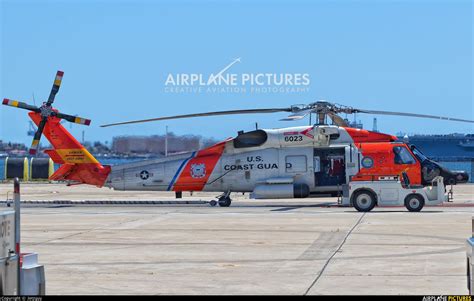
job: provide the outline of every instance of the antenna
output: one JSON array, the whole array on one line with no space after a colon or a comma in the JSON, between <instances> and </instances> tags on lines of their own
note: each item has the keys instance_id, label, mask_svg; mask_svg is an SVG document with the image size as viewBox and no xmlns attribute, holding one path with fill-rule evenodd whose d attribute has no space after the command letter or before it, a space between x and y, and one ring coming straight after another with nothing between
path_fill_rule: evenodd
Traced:
<instances>
[{"instance_id":1,"label":"antenna","mask_svg":"<svg viewBox=\"0 0 474 301\"><path fill-rule=\"evenodd\" d=\"M373 118L373 127L372 131L374 132L378 132L377 125L377 118Z\"/></svg>"}]
</instances>

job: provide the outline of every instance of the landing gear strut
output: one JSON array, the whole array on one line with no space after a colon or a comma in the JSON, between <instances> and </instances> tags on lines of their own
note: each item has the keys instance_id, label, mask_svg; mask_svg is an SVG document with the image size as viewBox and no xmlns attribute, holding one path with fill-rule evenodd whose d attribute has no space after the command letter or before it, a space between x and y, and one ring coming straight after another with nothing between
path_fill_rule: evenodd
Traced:
<instances>
[{"instance_id":1,"label":"landing gear strut","mask_svg":"<svg viewBox=\"0 0 474 301\"><path fill-rule=\"evenodd\" d=\"M450 190L448 192L448 202L454 202L452 201L453 199L453 184L451 184Z\"/></svg>"},{"instance_id":2,"label":"landing gear strut","mask_svg":"<svg viewBox=\"0 0 474 301\"><path fill-rule=\"evenodd\" d=\"M228 196L223 196L219 198L218 201L219 206L224 207L229 207L231 204L231 198Z\"/></svg>"}]
</instances>

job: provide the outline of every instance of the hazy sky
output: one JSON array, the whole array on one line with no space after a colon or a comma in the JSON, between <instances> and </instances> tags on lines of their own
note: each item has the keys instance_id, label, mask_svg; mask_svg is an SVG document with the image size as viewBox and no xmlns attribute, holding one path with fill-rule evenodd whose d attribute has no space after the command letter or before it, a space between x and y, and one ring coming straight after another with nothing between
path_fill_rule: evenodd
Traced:
<instances>
[{"instance_id":1,"label":"hazy sky","mask_svg":"<svg viewBox=\"0 0 474 301\"><path fill-rule=\"evenodd\" d=\"M263 129L308 124L307 120L292 123L279 121L285 114L254 115L200 118L105 128L99 128L100 124L127 120L208 111L251 108L281 107L323 99L366 109L402 111L474 119L473 104L473 48L472 43L473 9L471 1L181 1L3 1L1 5L1 75L0 96L32 103L33 92L38 105L48 97L56 70L63 70L65 74L55 105L60 111L93 119L90 127L74 125L71 130L77 137L85 129L86 140L110 141L112 136L131 134L163 134L166 125L176 134L198 134L220 138L234 136L238 130L252 130L256 120ZM236 58L242 59L223 73L237 76L263 74L308 74L310 83L301 91L266 92L238 91L169 92L165 83L169 74L202 74L206 79L210 74L219 72ZM377 117L379 130L386 132L433 133L474 132L470 124L419 119L360 115L366 129L372 129L372 117ZM1 106L0 111L0 139L30 143L26 111Z\"/></svg>"}]
</instances>

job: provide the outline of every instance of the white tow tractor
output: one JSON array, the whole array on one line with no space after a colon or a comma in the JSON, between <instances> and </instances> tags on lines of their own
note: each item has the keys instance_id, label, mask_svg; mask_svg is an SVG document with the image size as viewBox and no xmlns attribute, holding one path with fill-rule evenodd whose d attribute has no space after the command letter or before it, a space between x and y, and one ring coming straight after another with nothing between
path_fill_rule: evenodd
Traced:
<instances>
[{"instance_id":1,"label":"white tow tractor","mask_svg":"<svg viewBox=\"0 0 474 301\"><path fill-rule=\"evenodd\" d=\"M366 212L370 211L376 206L405 206L410 212L418 212L426 205L437 205L449 200L443 180L443 177L439 176L435 177L432 181L432 185L427 187L411 185L408 177L406 173L402 173L402 180L397 176L374 176L372 181L352 181L347 185L343 185L343 193L341 205L346 206L352 206L361 212Z\"/></svg>"}]
</instances>

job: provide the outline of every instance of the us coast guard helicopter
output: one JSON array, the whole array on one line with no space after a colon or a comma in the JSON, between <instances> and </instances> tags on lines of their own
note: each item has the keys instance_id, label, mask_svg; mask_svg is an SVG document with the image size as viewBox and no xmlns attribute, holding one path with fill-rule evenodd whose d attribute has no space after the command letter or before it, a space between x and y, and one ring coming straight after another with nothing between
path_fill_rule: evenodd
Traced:
<instances>
[{"instance_id":1,"label":"us coast guard helicopter","mask_svg":"<svg viewBox=\"0 0 474 301\"><path fill-rule=\"evenodd\" d=\"M425 156L416 146L398 141L396 136L349 127L346 120L337 115L359 113L416 117L474 123L470 120L419 114L359 109L323 101L283 108L248 109L199 113L107 124L102 127L174 119L222 115L287 112L291 115L281 120L299 120L314 113L317 117L317 123L313 125L273 129L259 129L248 132L239 132L237 136L194 152L114 166L103 165L86 150L60 123L61 119L89 126L90 120L61 113L51 106L62 82L63 72L58 71L48 100L40 108L16 100L4 99L2 104L32 111L28 114L38 127L29 154L35 155L43 133L54 148L45 151L59 167L49 180L66 181L72 184L86 184L123 190L174 191L177 197L181 197L183 191L202 191L221 192L217 203L224 207L231 206L231 192L250 192L252 198L303 198L320 193L338 194L343 186L351 181L378 180L388 176L398 176L404 172L414 185L429 185L436 176L441 175L447 185L468 182L468 173L450 171ZM332 124L328 125L328 118L332 120Z\"/></svg>"}]
</instances>

